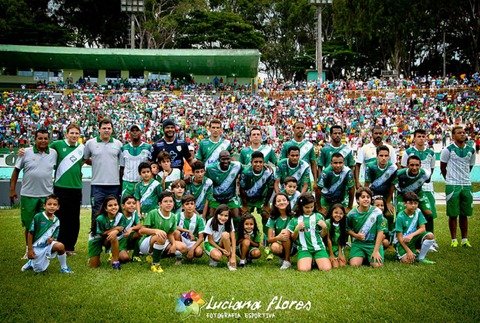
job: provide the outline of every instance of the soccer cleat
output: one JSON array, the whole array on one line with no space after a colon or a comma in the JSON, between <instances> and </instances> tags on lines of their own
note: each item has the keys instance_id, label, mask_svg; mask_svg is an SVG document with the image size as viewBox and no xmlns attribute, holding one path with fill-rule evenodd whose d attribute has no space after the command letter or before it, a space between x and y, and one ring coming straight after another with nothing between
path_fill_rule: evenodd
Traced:
<instances>
[{"instance_id":1,"label":"soccer cleat","mask_svg":"<svg viewBox=\"0 0 480 323\"><path fill-rule=\"evenodd\" d=\"M133 256L132 258L132 262L142 262L142 259L141 258L137 256Z\"/></svg>"},{"instance_id":2,"label":"soccer cleat","mask_svg":"<svg viewBox=\"0 0 480 323\"><path fill-rule=\"evenodd\" d=\"M209 265L211 267L216 267L218 266L218 262L211 259L210 258Z\"/></svg>"},{"instance_id":3,"label":"soccer cleat","mask_svg":"<svg viewBox=\"0 0 480 323\"><path fill-rule=\"evenodd\" d=\"M153 257L151 255L147 255L145 259L146 262L150 264L154 263L153 262Z\"/></svg>"},{"instance_id":4,"label":"soccer cleat","mask_svg":"<svg viewBox=\"0 0 480 323\"><path fill-rule=\"evenodd\" d=\"M282 266L281 265L280 270L285 270L290 268L291 267L291 263L288 261L283 261Z\"/></svg>"},{"instance_id":5,"label":"soccer cleat","mask_svg":"<svg viewBox=\"0 0 480 323\"><path fill-rule=\"evenodd\" d=\"M472 246L468 240L469 239L462 241L461 244L462 247L471 248L472 248Z\"/></svg>"},{"instance_id":6,"label":"soccer cleat","mask_svg":"<svg viewBox=\"0 0 480 323\"><path fill-rule=\"evenodd\" d=\"M432 265L430 264L435 264L436 262L429 260L425 258L421 260L419 260L419 263L423 264L427 264Z\"/></svg>"},{"instance_id":7,"label":"soccer cleat","mask_svg":"<svg viewBox=\"0 0 480 323\"><path fill-rule=\"evenodd\" d=\"M455 240L452 240L451 245L452 248L457 248L458 246L458 242L455 238Z\"/></svg>"},{"instance_id":8,"label":"soccer cleat","mask_svg":"<svg viewBox=\"0 0 480 323\"><path fill-rule=\"evenodd\" d=\"M112 260L112 254L110 253L108 253L108 260L106 261L111 262Z\"/></svg>"},{"instance_id":9,"label":"soccer cleat","mask_svg":"<svg viewBox=\"0 0 480 323\"><path fill-rule=\"evenodd\" d=\"M274 258L274 257L273 253L271 253L267 255L266 260L269 261L273 260Z\"/></svg>"},{"instance_id":10,"label":"soccer cleat","mask_svg":"<svg viewBox=\"0 0 480 323\"><path fill-rule=\"evenodd\" d=\"M160 264L152 264L150 268L151 271L155 273L163 273L163 269L161 268Z\"/></svg>"},{"instance_id":11,"label":"soccer cleat","mask_svg":"<svg viewBox=\"0 0 480 323\"><path fill-rule=\"evenodd\" d=\"M120 270L121 269L121 265L119 261L116 261L112 263L112 269L116 270Z\"/></svg>"},{"instance_id":12,"label":"soccer cleat","mask_svg":"<svg viewBox=\"0 0 480 323\"><path fill-rule=\"evenodd\" d=\"M230 271L235 271L237 270L236 265L237 264L231 264L229 261L227 265L227 266Z\"/></svg>"},{"instance_id":13,"label":"soccer cleat","mask_svg":"<svg viewBox=\"0 0 480 323\"><path fill-rule=\"evenodd\" d=\"M268 246L264 248L264 251L266 255L269 255L271 252L270 248Z\"/></svg>"},{"instance_id":14,"label":"soccer cleat","mask_svg":"<svg viewBox=\"0 0 480 323\"><path fill-rule=\"evenodd\" d=\"M60 273L67 274L72 274L74 273L68 266L60 269Z\"/></svg>"},{"instance_id":15,"label":"soccer cleat","mask_svg":"<svg viewBox=\"0 0 480 323\"><path fill-rule=\"evenodd\" d=\"M28 270L34 269L33 268L32 264L31 266L31 261L29 260L26 264L21 267L21 271L24 272Z\"/></svg>"}]
</instances>

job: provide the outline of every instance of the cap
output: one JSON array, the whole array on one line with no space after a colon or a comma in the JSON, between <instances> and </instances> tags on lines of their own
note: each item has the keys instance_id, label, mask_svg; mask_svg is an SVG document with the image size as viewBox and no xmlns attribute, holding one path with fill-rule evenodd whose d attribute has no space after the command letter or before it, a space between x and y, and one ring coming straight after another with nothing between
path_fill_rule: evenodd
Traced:
<instances>
[{"instance_id":1,"label":"cap","mask_svg":"<svg viewBox=\"0 0 480 323\"><path fill-rule=\"evenodd\" d=\"M133 128L138 128L138 130L142 130L143 129L139 126L141 125L136 124L132 124L129 128L129 129L131 132Z\"/></svg>"},{"instance_id":2,"label":"cap","mask_svg":"<svg viewBox=\"0 0 480 323\"><path fill-rule=\"evenodd\" d=\"M167 119L163 121L162 127L164 128L168 126L175 126L175 122L174 121L170 119Z\"/></svg>"}]
</instances>

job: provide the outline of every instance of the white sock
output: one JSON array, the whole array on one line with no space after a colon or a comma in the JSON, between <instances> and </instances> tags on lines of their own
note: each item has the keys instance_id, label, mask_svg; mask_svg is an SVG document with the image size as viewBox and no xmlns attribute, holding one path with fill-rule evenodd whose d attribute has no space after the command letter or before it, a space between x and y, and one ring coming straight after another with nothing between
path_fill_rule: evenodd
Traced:
<instances>
[{"instance_id":1,"label":"white sock","mask_svg":"<svg viewBox=\"0 0 480 323\"><path fill-rule=\"evenodd\" d=\"M59 255L57 256L60 264L61 269L62 268L66 268L67 266L67 257L65 252L63 255Z\"/></svg>"},{"instance_id":2,"label":"white sock","mask_svg":"<svg viewBox=\"0 0 480 323\"><path fill-rule=\"evenodd\" d=\"M462 243L466 243L468 240L468 238L462 238Z\"/></svg>"},{"instance_id":3,"label":"white sock","mask_svg":"<svg viewBox=\"0 0 480 323\"><path fill-rule=\"evenodd\" d=\"M175 250L175 254L176 258L181 259L183 255L182 254L181 252L177 250L176 252Z\"/></svg>"},{"instance_id":4,"label":"white sock","mask_svg":"<svg viewBox=\"0 0 480 323\"><path fill-rule=\"evenodd\" d=\"M245 264L246 260L244 259L240 259L239 264Z\"/></svg>"},{"instance_id":5,"label":"white sock","mask_svg":"<svg viewBox=\"0 0 480 323\"><path fill-rule=\"evenodd\" d=\"M457 241L456 237L455 239L452 239L452 242L457 242Z\"/></svg>"},{"instance_id":6,"label":"white sock","mask_svg":"<svg viewBox=\"0 0 480 323\"><path fill-rule=\"evenodd\" d=\"M425 239L422 244L420 252L418 256L418 260L423 260L430 249L434 242L434 240L429 240Z\"/></svg>"}]
</instances>

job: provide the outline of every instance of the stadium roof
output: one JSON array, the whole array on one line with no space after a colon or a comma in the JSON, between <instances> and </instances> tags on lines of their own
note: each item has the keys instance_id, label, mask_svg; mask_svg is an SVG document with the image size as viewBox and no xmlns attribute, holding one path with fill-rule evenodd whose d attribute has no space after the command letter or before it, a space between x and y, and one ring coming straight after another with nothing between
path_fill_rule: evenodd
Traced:
<instances>
[{"instance_id":1,"label":"stadium roof","mask_svg":"<svg viewBox=\"0 0 480 323\"><path fill-rule=\"evenodd\" d=\"M259 50L233 50L215 49L211 50L177 49L158 50L154 49L129 49L58 47L11 45L0 45L0 67L23 69L27 70L31 69L38 70L72 69L143 70L158 72L183 73L201 75L220 75L244 77L256 77L260 55Z\"/></svg>"}]
</instances>

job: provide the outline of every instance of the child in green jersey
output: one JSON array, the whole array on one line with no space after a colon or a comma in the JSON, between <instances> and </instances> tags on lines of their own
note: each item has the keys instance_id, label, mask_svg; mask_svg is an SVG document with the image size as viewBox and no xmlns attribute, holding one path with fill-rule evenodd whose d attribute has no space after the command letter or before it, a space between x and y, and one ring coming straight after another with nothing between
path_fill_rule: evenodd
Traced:
<instances>
[{"instance_id":1,"label":"child in green jersey","mask_svg":"<svg viewBox=\"0 0 480 323\"><path fill-rule=\"evenodd\" d=\"M326 221L328 233L328 249L330 257L330 261L332 265L332 268L344 267L346 264L346 260L344 252L344 248L346 244L347 239L346 226L346 214L345 209L343 205L338 203L332 206L329 211L328 218Z\"/></svg>"},{"instance_id":2,"label":"child in green jersey","mask_svg":"<svg viewBox=\"0 0 480 323\"><path fill-rule=\"evenodd\" d=\"M290 234L287 227L292 216L292 212L289 200L287 194L283 193L278 193L273 197L272 210L266 225L268 229L268 238L267 242L269 243L272 257L268 255L266 260L273 259L273 255L277 255L281 260L280 269L284 270L291 267L291 263L290 256L294 253L292 247L292 242L290 238Z\"/></svg>"},{"instance_id":3,"label":"child in green jersey","mask_svg":"<svg viewBox=\"0 0 480 323\"><path fill-rule=\"evenodd\" d=\"M195 198L196 210L206 221L206 218L209 206L209 199L212 199L212 188L213 182L209 178L205 177L205 166L203 162L197 160L192 164L193 177L190 177L186 188L186 192L193 195Z\"/></svg>"},{"instance_id":4,"label":"child in green jersey","mask_svg":"<svg viewBox=\"0 0 480 323\"><path fill-rule=\"evenodd\" d=\"M194 196L190 194L185 194L182 199L183 207L183 211L177 214L177 229L174 234L177 241L182 241L186 246L188 250L186 255L187 259L191 260L194 258L200 258L203 254L202 244L204 240L204 236L203 232L205 228L205 224L204 220L200 215L196 213Z\"/></svg>"},{"instance_id":5,"label":"child in green jersey","mask_svg":"<svg viewBox=\"0 0 480 323\"><path fill-rule=\"evenodd\" d=\"M60 272L69 274L74 272L67 266L65 248L61 242L56 241L59 231L60 223L59 219L55 216L55 212L59 209L59 201L58 197L52 194L46 198L44 206L45 211L36 214L31 222L27 237L27 254L29 261L20 269L24 271L32 269L36 272L44 272L48 267L51 259L57 255L61 267Z\"/></svg>"},{"instance_id":6,"label":"child in green jersey","mask_svg":"<svg viewBox=\"0 0 480 323\"><path fill-rule=\"evenodd\" d=\"M383 215L380 209L371 205L372 192L369 188L361 187L357 191L355 195L358 205L357 207L352 209L347 215L347 232L352 238L352 243L350 251L350 265L355 267L363 265L364 260L369 260L371 267L381 267L383 263L384 252L382 242L384 236L383 232L385 228L383 219Z\"/></svg>"},{"instance_id":7,"label":"child in green jersey","mask_svg":"<svg viewBox=\"0 0 480 323\"><path fill-rule=\"evenodd\" d=\"M150 162L151 167L152 175L153 178L161 183L162 181L161 177L158 175L160 171L160 167L157 161L154 161Z\"/></svg>"},{"instance_id":8,"label":"child in green jersey","mask_svg":"<svg viewBox=\"0 0 480 323\"><path fill-rule=\"evenodd\" d=\"M123 238L122 232L125 226L125 218L122 213L119 212L119 207L118 202L115 196L111 195L106 197L102 205L101 210L102 213L96 218L96 224L95 231L91 235L88 243L89 265L90 267L95 268L100 266L100 255L103 247L111 250L111 254L112 268L117 270L121 269L120 261L125 262L129 261L128 253L124 250L120 251L120 245L119 240Z\"/></svg>"},{"instance_id":9,"label":"child in green jersey","mask_svg":"<svg viewBox=\"0 0 480 323\"><path fill-rule=\"evenodd\" d=\"M315 198L310 192L302 193L298 200L295 217L291 219L288 225L288 229L292 235L292 240L296 242L298 252L297 261L297 267L299 271L311 271L313 259L316 263L319 270L326 271L331 270L331 264L322 238L327 235L327 227L322 214L315 211Z\"/></svg>"},{"instance_id":10,"label":"child in green jersey","mask_svg":"<svg viewBox=\"0 0 480 323\"><path fill-rule=\"evenodd\" d=\"M120 240L120 250L127 250L125 251L133 250L132 259L134 261L142 261L138 256L139 252L138 243L141 237L139 231L142 226L139 216L136 209L137 204L135 203L137 202L134 196L129 195L124 197L122 201L122 207L123 213L125 217L126 222L125 227L123 231L123 239Z\"/></svg>"},{"instance_id":11,"label":"child in green jersey","mask_svg":"<svg viewBox=\"0 0 480 323\"><path fill-rule=\"evenodd\" d=\"M286 194L290 202L290 204L292 211L296 207L297 201L301 193L297 190L298 186L298 182L296 178L292 176L289 176L285 178L284 185L284 189L281 191Z\"/></svg>"},{"instance_id":12,"label":"child in green jersey","mask_svg":"<svg viewBox=\"0 0 480 323\"><path fill-rule=\"evenodd\" d=\"M372 197L372 205L380 209L381 210L384 217L385 224L384 237L382 241L382 244L385 250L387 248L391 245L391 237L390 233L388 229L388 221L386 216L386 212L388 212L388 210L386 210L385 204L386 204L384 199L382 195L377 195Z\"/></svg>"},{"instance_id":13,"label":"child in green jersey","mask_svg":"<svg viewBox=\"0 0 480 323\"><path fill-rule=\"evenodd\" d=\"M216 267L223 256L227 257L228 261L227 265L229 270L233 271L236 270L236 241L234 225L233 224L232 213L226 204L220 204L215 210L213 217L208 220L205 227L204 233L207 237L204 243L204 249L211 259L210 262L210 266Z\"/></svg>"},{"instance_id":14,"label":"child in green jersey","mask_svg":"<svg viewBox=\"0 0 480 323\"><path fill-rule=\"evenodd\" d=\"M174 194L174 207L172 211L172 212L177 214L177 213L181 212L182 206L182 199L185 193L186 185L185 181L181 179L180 179L173 181L171 184L170 189Z\"/></svg>"},{"instance_id":15,"label":"child in green jersey","mask_svg":"<svg viewBox=\"0 0 480 323\"><path fill-rule=\"evenodd\" d=\"M249 213L244 213L238 225L237 232L237 251L239 254L240 259L239 264L240 267L245 267L247 261L251 262L252 259L256 259L260 258L261 254L259 248L261 240L261 233L259 232L255 217Z\"/></svg>"},{"instance_id":16,"label":"child in green jersey","mask_svg":"<svg viewBox=\"0 0 480 323\"><path fill-rule=\"evenodd\" d=\"M134 196L137 201L137 212L143 219L147 213L156 208L158 204L159 196L162 191L161 183L153 179L153 174L151 170L151 165L146 162L141 162L138 167L138 171L142 179L140 182L135 185Z\"/></svg>"}]
</instances>

